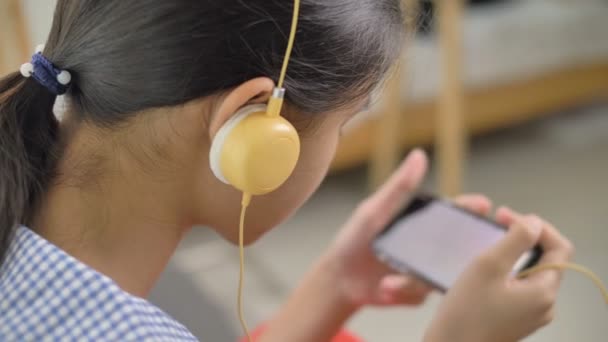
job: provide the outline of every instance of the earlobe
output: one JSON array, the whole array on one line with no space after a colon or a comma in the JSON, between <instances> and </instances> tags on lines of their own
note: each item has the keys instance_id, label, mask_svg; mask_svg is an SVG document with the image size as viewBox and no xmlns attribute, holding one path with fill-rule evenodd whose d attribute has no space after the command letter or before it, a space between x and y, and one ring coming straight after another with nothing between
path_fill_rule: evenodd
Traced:
<instances>
[{"instance_id":1,"label":"earlobe","mask_svg":"<svg viewBox=\"0 0 608 342\"><path fill-rule=\"evenodd\" d=\"M266 77L260 77L248 81L240 85L236 88L232 90L224 97L214 113L212 113L209 123L209 136L213 139L220 129L226 123L241 109L248 105L265 103L268 99L275 85L274 81Z\"/></svg>"}]
</instances>

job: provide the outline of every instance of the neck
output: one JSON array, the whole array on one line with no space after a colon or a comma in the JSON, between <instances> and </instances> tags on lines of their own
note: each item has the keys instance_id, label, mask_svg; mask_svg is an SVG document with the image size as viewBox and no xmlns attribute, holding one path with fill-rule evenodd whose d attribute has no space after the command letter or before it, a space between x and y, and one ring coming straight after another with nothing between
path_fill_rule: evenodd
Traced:
<instances>
[{"instance_id":1,"label":"neck","mask_svg":"<svg viewBox=\"0 0 608 342\"><path fill-rule=\"evenodd\" d=\"M30 228L77 259L114 280L123 290L140 297L146 297L162 272L183 236L192 225L183 219L189 217L179 195L184 189L174 182L165 181L150 176L131 165L121 168L128 171L104 172L102 179L94 179L95 175L90 174L86 177L76 174L78 167L67 158L60 167L60 178L55 181L43 199ZM96 181L77 182L78 178ZM118 164L129 162L123 158Z\"/></svg>"},{"instance_id":2,"label":"neck","mask_svg":"<svg viewBox=\"0 0 608 342\"><path fill-rule=\"evenodd\" d=\"M161 215L163 208L159 199L160 193L153 197L139 197L157 199L157 203L130 202L128 198L116 197L109 193L99 194L84 194L75 189L64 187L57 187L51 190L32 227L42 236L82 262L111 278L124 290L139 297L147 296L177 247L187 229L185 225L180 227L180 222Z\"/></svg>"}]
</instances>

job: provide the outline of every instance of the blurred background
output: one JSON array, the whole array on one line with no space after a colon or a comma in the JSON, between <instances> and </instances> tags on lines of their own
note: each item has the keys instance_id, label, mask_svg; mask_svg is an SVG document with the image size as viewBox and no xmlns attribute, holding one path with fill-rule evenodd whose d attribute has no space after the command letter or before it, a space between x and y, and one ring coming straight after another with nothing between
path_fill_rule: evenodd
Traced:
<instances>
[{"instance_id":1,"label":"blurred background","mask_svg":"<svg viewBox=\"0 0 608 342\"><path fill-rule=\"evenodd\" d=\"M406 48L399 67L380 93L373 110L356 118L347 128L329 177L311 201L292 219L247 251L246 314L251 324L260 323L272 315L317 256L322 252L359 201L387 177L407 151L415 146L425 146L435 161L425 188L448 196L465 191L487 193L496 203L509 205L524 212L535 212L553 221L577 246L576 261L594 269L603 279L608 280L608 127L608 0L445 0L441 1L403 0L408 12ZM239 332L235 303L238 263L237 250L203 228L194 230L181 245L150 299L189 327L200 338L207 341L235 341ZM568 274L559 302L557 320L528 341L606 341L608 312L593 284L576 274ZM0 75L15 71L30 58L36 44L44 43L52 20L54 0L0 0ZM435 294L423 307L414 309L366 310L349 323L349 328L368 341L419 341L441 297Z\"/></svg>"}]
</instances>

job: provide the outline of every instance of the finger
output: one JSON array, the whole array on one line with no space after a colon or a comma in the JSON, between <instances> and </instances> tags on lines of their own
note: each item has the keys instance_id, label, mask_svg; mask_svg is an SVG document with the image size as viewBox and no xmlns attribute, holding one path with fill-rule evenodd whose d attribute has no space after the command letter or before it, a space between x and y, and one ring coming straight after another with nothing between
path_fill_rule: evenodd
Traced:
<instances>
[{"instance_id":1,"label":"finger","mask_svg":"<svg viewBox=\"0 0 608 342\"><path fill-rule=\"evenodd\" d=\"M494 246L489 252L491 259L498 264L502 265L500 271L511 271L512 267L522 255L534 247L539 241L543 228L543 222L536 217L532 216L527 216L522 219L516 221L509 229L505 237Z\"/></svg>"},{"instance_id":2,"label":"finger","mask_svg":"<svg viewBox=\"0 0 608 342\"><path fill-rule=\"evenodd\" d=\"M543 255L539 261L539 265L545 264L558 265L566 263L570 261L573 255L574 249L570 241L563 236L552 224L538 218L543 222L543 230L539 242L543 250ZM528 281L536 283L544 287L551 287L558 288L562 277L563 272L558 269L554 270L547 270L533 274L528 277Z\"/></svg>"},{"instance_id":3,"label":"finger","mask_svg":"<svg viewBox=\"0 0 608 342\"><path fill-rule=\"evenodd\" d=\"M497 210L496 215L496 221L500 224L504 226L508 227L514 224L516 220L524 218L523 217L523 216L517 213L508 207L502 206Z\"/></svg>"},{"instance_id":4,"label":"finger","mask_svg":"<svg viewBox=\"0 0 608 342\"><path fill-rule=\"evenodd\" d=\"M546 257L544 259L551 262L568 262L572 257L574 252L574 248L571 242L564 236L550 223L537 217L541 221L543 222L543 232L540 239L540 244L547 253Z\"/></svg>"},{"instance_id":5,"label":"finger","mask_svg":"<svg viewBox=\"0 0 608 342\"><path fill-rule=\"evenodd\" d=\"M454 203L458 206L479 215L486 216L489 214L492 208L492 203L490 199L483 195L479 194L467 194L458 196L454 199Z\"/></svg>"},{"instance_id":6,"label":"finger","mask_svg":"<svg viewBox=\"0 0 608 342\"><path fill-rule=\"evenodd\" d=\"M400 305L413 306L417 306L423 304L429 296L430 292L418 294L407 293L399 292L394 293L384 292L378 304L385 306L395 306Z\"/></svg>"},{"instance_id":7,"label":"finger","mask_svg":"<svg viewBox=\"0 0 608 342\"><path fill-rule=\"evenodd\" d=\"M429 285L413 277L405 275L388 275L382 279L379 289L383 304L388 305L406 304L415 305L421 304L433 290Z\"/></svg>"},{"instance_id":8,"label":"finger","mask_svg":"<svg viewBox=\"0 0 608 342\"><path fill-rule=\"evenodd\" d=\"M382 287L388 290L400 291L404 290L412 292L426 292L434 290L429 284L415 277L410 275L396 274L391 274L386 276L382 279L381 286Z\"/></svg>"},{"instance_id":9,"label":"finger","mask_svg":"<svg viewBox=\"0 0 608 342\"><path fill-rule=\"evenodd\" d=\"M414 149L408 156L399 168L381 188L365 202L367 209L375 218L375 226L382 227L387 224L397 213L406 201L411 192L415 191L422 181L427 171L428 165L428 159L425 153L419 149Z\"/></svg>"}]
</instances>

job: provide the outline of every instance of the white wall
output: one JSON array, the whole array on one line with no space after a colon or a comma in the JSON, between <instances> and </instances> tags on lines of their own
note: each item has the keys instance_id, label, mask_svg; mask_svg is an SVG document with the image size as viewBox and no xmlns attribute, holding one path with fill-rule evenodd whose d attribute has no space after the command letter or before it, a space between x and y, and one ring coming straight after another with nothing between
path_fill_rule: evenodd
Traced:
<instances>
[{"instance_id":1,"label":"white wall","mask_svg":"<svg viewBox=\"0 0 608 342\"><path fill-rule=\"evenodd\" d=\"M24 10L25 18L27 22L30 36L32 41L32 52L38 43L39 44L45 43L52 23L53 14L56 2L56 0L21 0Z\"/></svg>"}]
</instances>

